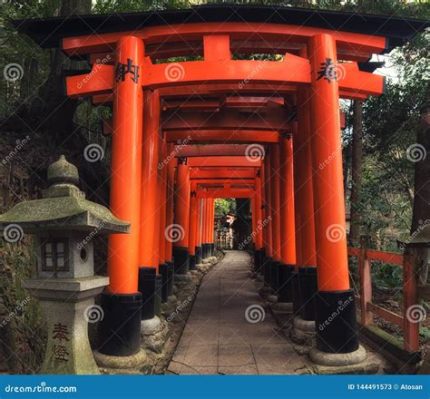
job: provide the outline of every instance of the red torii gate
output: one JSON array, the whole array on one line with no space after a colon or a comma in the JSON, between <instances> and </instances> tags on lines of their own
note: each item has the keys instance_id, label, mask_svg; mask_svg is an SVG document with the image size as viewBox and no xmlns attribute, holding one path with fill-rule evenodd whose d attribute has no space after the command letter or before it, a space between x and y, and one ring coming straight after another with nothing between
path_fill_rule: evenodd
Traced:
<instances>
[{"instance_id":1,"label":"red torii gate","mask_svg":"<svg viewBox=\"0 0 430 399\"><path fill-rule=\"evenodd\" d=\"M317 330L316 360L321 353L334 357L348 352L352 361L361 361L363 352L359 349L353 293L349 286L341 155L339 98L363 99L383 92L383 77L370 74L372 54L385 52L427 26L420 21L314 10L288 8L227 6L223 7L199 7L184 11L112 15L107 24L98 16L16 22L16 26L44 46L55 47L61 38L61 48L70 57L88 56L92 67L89 73L66 78L67 94L71 97L92 96L95 103L113 103L111 208L115 215L131 223L130 235L113 235L109 242L109 290L103 296L105 317L100 327L101 353L119 356L132 355L139 350L141 319L148 320L156 313L154 299L158 282L169 285L172 260L177 277L184 276L189 261L190 241L210 245L210 221L213 216L213 196L255 196L253 209L258 221L270 220L255 243L257 265L265 269L266 285L280 289L279 297L282 302L291 302L290 280L294 275L300 294L293 299L298 322L326 326ZM191 142L264 143L264 160L239 156L182 157L175 166L175 140L186 141L189 134ZM255 173L254 189L216 189L191 187L194 168L202 170L237 168L252 168ZM190 226L190 204L199 198L205 199L202 215L204 235ZM282 61L234 60L232 54L283 54ZM166 240L165 228L174 225L182 227L177 241ZM330 324L324 324L342 302L348 304ZM203 59L168 63L160 61L177 56ZM208 120L199 113L189 113L197 107L213 113ZM261 112L248 113L249 120L242 113L256 106ZM211 99L215 94L226 98L221 102ZM179 104L192 101L187 109ZM274 101L266 101L275 92Z\"/></svg>"}]
</instances>

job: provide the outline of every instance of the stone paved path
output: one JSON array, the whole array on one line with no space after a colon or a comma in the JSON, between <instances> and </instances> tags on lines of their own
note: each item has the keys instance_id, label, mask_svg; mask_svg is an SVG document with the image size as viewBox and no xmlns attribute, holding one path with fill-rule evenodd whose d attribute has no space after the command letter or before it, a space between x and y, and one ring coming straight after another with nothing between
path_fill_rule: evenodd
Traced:
<instances>
[{"instance_id":1,"label":"stone paved path","mask_svg":"<svg viewBox=\"0 0 430 399\"><path fill-rule=\"evenodd\" d=\"M205 276L182 336L167 372L178 374L295 374L305 367L305 360L294 351L291 343L278 330L271 313L266 313L264 321L254 324L249 323L244 317L248 306L261 304L261 300L257 292L256 282L250 278L249 254L239 251L227 251L225 258Z\"/></svg>"}]
</instances>

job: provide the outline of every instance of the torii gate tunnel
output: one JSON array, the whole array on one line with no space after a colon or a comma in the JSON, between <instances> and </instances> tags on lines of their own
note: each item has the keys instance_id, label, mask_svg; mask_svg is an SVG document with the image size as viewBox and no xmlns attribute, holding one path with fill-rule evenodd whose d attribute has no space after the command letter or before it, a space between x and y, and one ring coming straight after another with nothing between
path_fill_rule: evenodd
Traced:
<instances>
[{"instance_id":1,"label":"torii gate tunnel","mask_svg":"<svg viewBox=\"0 0 430 399\"><path fill-rule=\"evenodd\" d=\"M280 302L293 302L297 320L319 325L336 313L340 303L347 304L332 322L316 329L318 350L325 353L342 354L356 352L359 347L353 292L349 282L343 185L340 98L364 100L384 92L384 77L371 73L381 64L370 62L372 55L387 52L425 28L422 21L295 8L223 6L201 6L189 10L74 17L16 21L19 30L29 35L43 47L60 47L68 57L87 58L92 68L89 73L66 77L67 95L74 98L90 97L95 104L109 104L113 108L110 209L118 217L131 223L130 234L112 236L109 241L108 270L110 284L102 299L105 316L100 326L100 353L118 356L132 355L139 350L141 320L151 319L159 310L158 298L165 302L172 293L172 278L181 279L204 258L214 253L214 198L251 198L256 270L263 273L266 285L276 291ZM269 54L264 61L252 59L251 54Z\"/></svg>"}]
</instances>

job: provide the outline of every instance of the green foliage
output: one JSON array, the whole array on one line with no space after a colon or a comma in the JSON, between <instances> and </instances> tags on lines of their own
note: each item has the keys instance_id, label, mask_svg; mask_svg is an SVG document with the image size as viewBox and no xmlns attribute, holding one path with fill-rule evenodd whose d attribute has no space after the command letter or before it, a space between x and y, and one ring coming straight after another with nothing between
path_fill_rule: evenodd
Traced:
<instances>
[{"instance_id":1,"label":"green foliage","mask_svg":"<svg viewBox=\"0 0 430 399\"><path fill-rule=\"evenodd\" d=\"M234 213L236 209L236 203L234 199L232 198L217 198L215 201L215 213L217 216L221 216L227 214L231 212Z\"/></svg>"}]
</instances>

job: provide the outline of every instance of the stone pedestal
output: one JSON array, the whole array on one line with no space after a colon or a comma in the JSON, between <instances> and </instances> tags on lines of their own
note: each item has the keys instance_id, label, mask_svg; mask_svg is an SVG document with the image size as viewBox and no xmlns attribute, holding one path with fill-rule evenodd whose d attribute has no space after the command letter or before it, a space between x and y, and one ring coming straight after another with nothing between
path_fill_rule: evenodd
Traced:
<instances>
[{"instance_id":1,"label":"stone pedestal","mask_svg":"<svg viewBox=\"0 0 430 399\"><path fill-rule=\"evenodd\" d=\"M295 317L293 321L293 328L291 332L291 337L292 341L298 344L308 346L310 347L314 345L315 338L316 334L315 329L315 321L311 321L305 320L300 317Z\"/></svg>"},{"instance_id":2,"label":"stone pedestal","mask_svg":"<svg viewBox=\"0 0 430 399\"><path fill-rule=\"evenodd\" d=\"M107 277L94 276L75 279L34 279L25 281L24 286L35 297L39 300L47 320L48 340L44 361L39 373L46 374L99 374L99 370L94 359L88 338L88 323L99 322L103 317L103 312L101 308L94 304L94 297L102 291L109 281Z\"/></svg>"}]
</instances>

